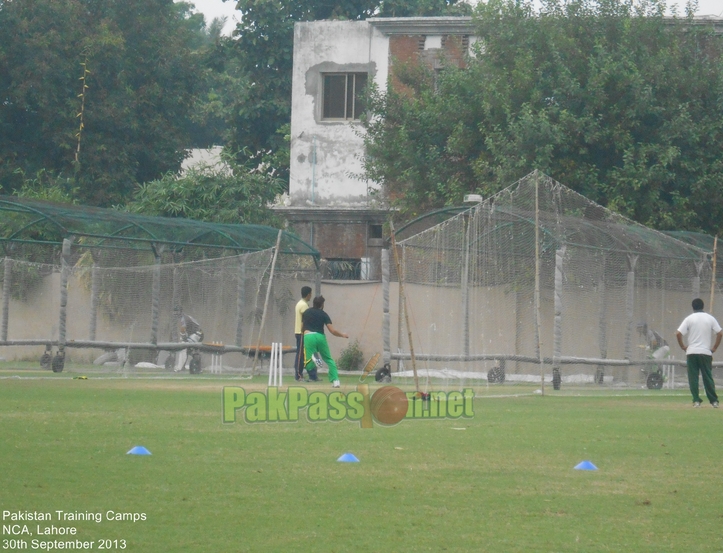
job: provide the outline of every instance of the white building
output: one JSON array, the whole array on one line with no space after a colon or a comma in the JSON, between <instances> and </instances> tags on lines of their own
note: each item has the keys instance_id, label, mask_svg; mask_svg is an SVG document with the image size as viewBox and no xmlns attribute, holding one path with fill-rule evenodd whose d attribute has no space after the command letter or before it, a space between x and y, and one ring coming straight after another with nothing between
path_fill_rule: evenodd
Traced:
<instances>
[{"instance_id":1,"label":"white building","mask_svg":"<svg viewBox=\"0 0 723 553\"><path fill-rule=\"evenodd\" d=\"M326 21L304 22L295 24L292 95L290 181L289 197L286 206L276 208L288 221L292 229L321 252L322 256L333 264L357 267L350 278L378 278L378 258L382 245L382 226L388 216L375 200L374 192L379 186L362 178L363 132L359 119L364 110L361 92L368 82L373 82L383 91L393 81L393 65L398 62L425 62L437 68L445 61L461 64L471 42L472 22L470 17L432 17L428 18L379 18L362 21Z\"/></svg>"}]
</instances>

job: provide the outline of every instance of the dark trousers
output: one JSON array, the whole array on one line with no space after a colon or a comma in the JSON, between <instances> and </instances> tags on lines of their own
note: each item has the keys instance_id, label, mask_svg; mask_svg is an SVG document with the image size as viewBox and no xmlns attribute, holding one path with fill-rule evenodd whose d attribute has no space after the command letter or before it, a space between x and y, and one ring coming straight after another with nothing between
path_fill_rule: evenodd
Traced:
<instances>
[{"instance_id":1,"label":"dark trousers","mask_svg":"<svg viewBox=\"0 0 723 553\"><path fill-rule=\"evenodd\" d=\"M701 402L699 391L699 374L701 374L707 398L711 404L718 402L718 397L715 390L715 384L712 375L712 356L701 354L690 354L686 356L689 386L694 402Z\"/></svg>"},{"instance_id":2,"label":"dark trousers","mask_svg":"<svg viewBox=\"0 0 723 553\"><path fill-rule=\"evenodd\" d=\"M295 380L303 380L304 361L303 363L304 355L304 347L303 334L295 334L296 342L296 348L297 348L295 360Z\"/></svg>"}]
</instances>

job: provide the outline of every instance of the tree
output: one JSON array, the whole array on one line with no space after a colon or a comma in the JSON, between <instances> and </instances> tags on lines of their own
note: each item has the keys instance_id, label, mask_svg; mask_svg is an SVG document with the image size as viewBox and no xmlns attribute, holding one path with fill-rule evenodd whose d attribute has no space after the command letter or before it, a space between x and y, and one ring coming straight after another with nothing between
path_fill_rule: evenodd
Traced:
<instances>
[{"instance_id":1,"label":"tree","mask_svg":"<svg viewBox=\"0 0 723 553\"><path fill-rule=\"evenodd\" d=\"M188 121L198 83L195 59L190 48L194 33L185 20L185 12L170 0L48 0L16 1L0 0L0 118L0 181L6 194L22 186L22 173L32 175L42 170L56 178L73 178L81 202L103 206L123 202L138 184L178 169L189 141Z\"/></svg>"},{"instance_id":2,"label":"tree","mask_svg":"<svg viewBox=\"0 0 723 553\"><path fill-rule=\"evenodd\" d=\"M719 185L723 176L723 161L719 153L723 132L723 42L710 26L694 24L692 19L664 19L665 1L645 0L635 4L622 0L549 0L536 15L530 1L490 0L476 8L477 32L484 46L464 70L447 69L436 82L423 70L412 68L402 72L406 84L415 92L409 95L390 90L373 93L371 104L375 116L367 120L367 175L382 183L389 198L407 213L460 202L464 192L494 193L537 168L594 200L647 225L662 229L685 228L717 233L722 229L723 193Z\"/></svg>"},{"instance_id":3,"label":"tree","mask_svg":"<svg viewBox=\"0 0 723 553\"><path fill-rule=\"evenodd\" d=\"M282 128L290 122L293 42L294 22L330 19L360 20L372 16L385 16L436 15L469 13L469 6L456 0L354 0L323 2L304 0L285 1L277 0L238 0L237 8L240 12L240 21L234 33L235 51L241 67L247 78L247 86L240 90L231 111L229 146L231 150L250 154L252 163L275 162L270 158L288 159L288 141ZM288 180L288 164L275 166L276 174Z\"/></svg>"},{"instance_id":4,"label":"tree","mask_svg":"<svg viewBox=\"0 0 723 553\"><path fill-rule=\"evenodd\" d=\"M182 175L168 173L161 178L142 184L134 194L133 201L129 202L125 208L129 211L153 216L178 217L210 222L240 224L269 224L276 227L279 223L268 206L283 189L283 182L263 169L255 169L238 165L234 156L223 154L223 163L215 166L203 165L192 168Z\"/></svg>"}]
</instances>

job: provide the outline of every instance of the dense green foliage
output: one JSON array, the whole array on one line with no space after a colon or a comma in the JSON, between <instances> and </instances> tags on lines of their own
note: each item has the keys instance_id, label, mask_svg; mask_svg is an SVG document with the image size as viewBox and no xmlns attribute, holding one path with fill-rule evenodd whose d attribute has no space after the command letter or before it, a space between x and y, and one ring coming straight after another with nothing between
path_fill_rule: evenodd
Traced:
<instances>
[{"instance_id":1,"label":"dense green foliage","mask_svg":"<svg viewBox=\"0 0 723 553\"><path fill-rule=\"evenodd\" d=\"M267 205L274 200L275 196L283 191L283 182L273 175L263 170L255 170L237 164L233 156L223 155L224 164L214 165L199 165L180 175L169 173L161 178L142 184L134 194L133 200L125 207L130 211L147 215L170 217L180 217L209 222L244 224L278 224Z\"/></svg>"},{"instance_id":2,"label":"dense green foliage","mask_svg":"<svg viewBox=\"0 0 723 553\"><path fill-rule=\"evenodd\" d=\"M126 198L136 185L178 168L189 142L189 114L193 106L197 81L197 64L192 52L193 27L199 19L186 18L188 5L176 5L170 0L59 0L13 1L5 0L0 3L0 180L6 194L22 186L21 171L30 175L44 169L48 175L74 178L81 202L97 205L116 203ZM83 125L78 152L78 135L82 120Z\"/></svg>"},{"instance_id":3,"label":"dense green foliage","mask_svg":"<svg viewBox=\"0 0 723 553\"><path fill-rule=\"evenodd\" d=\"M655 228L684 228L716 233L723 228L723 157L719 154L723 139L723 42L710 25L694 25L686 18L675 21L663 19L664 2L657 0L638 1L635 9L625 0L568 0L548 2L537 16L528 0L490 0L476 8L477 32L483 46L464 70L449 69L437 78L416 67L397 67L401 80L415 92L376 91L371 102L374 116L367 123L367 175L383 184L390 199L408 215L460 202L464 193L480 192L488 196L537 168L592 199Z\"/></svg>"}]
</instances>

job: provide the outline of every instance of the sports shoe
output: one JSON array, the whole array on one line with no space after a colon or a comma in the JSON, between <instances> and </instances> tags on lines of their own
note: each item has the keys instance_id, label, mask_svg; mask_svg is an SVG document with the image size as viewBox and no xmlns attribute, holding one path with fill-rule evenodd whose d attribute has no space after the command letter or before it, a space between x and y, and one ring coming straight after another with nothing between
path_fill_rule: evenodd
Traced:
<instances>
[{"instance_id":1,"label":"sports shoe","mask_svg":"<svg viewBox=\"0 0 723 553\"><path fill-rule=\"evenodd\" d=\"M332 383L332 388L340 388L340 381L338 380L334 380Z\"/></svg>"},{"instance_id":2,"label":"sports shoe","mask_svg":"<svg viewBox=\"0 0 723 553\"><path fill-rule=\"evenodd\" d=\"M700 408L701 406L701 402L694 402L693 405L694 408Z\"/></svg>"},{"instance_id":3,"label":"sports shoe","mask_svg":"<svg viewBox=\"0 0 723 553\"><path fill-rule=\"evenodd\" d=\"M713 408L717 408L719 407L719 403L717 402L713 402L712 405Z\"/></svg>"}]
</instances>

